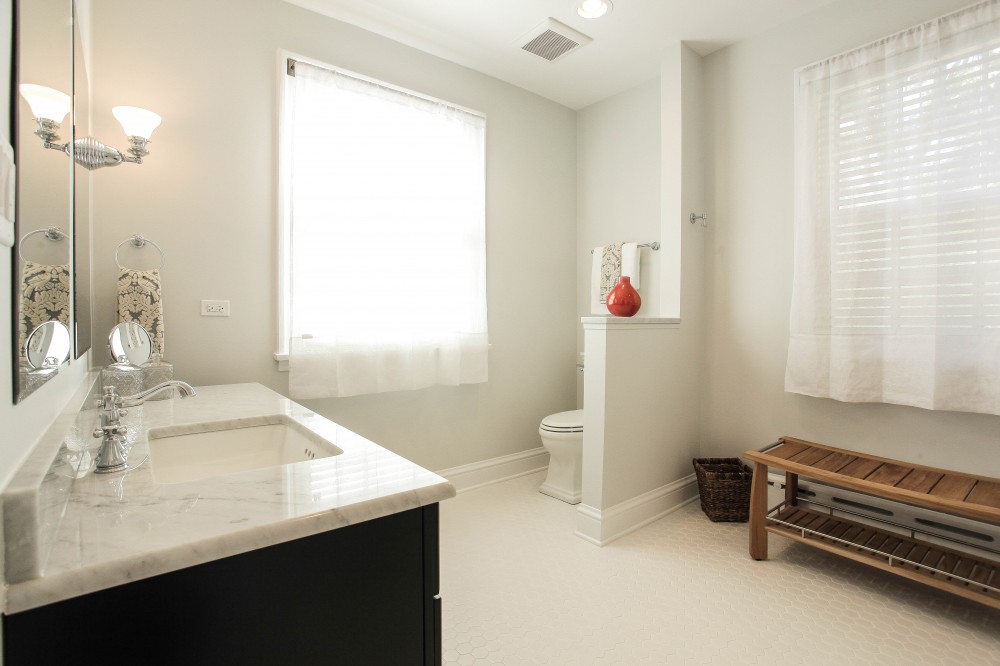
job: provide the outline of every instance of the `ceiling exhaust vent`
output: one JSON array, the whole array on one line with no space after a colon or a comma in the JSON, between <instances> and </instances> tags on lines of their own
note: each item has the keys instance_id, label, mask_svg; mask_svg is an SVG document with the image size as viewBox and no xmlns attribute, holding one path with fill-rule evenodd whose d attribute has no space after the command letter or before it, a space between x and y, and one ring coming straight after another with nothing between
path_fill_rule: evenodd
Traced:
<instances>
[{"instance_id":1,"label":"ceiling exhaust vent","mask_svg":"<svg viewBox=\"0 0 1000 666\"><path fill-rule=\"evenodd\" d=\"M552 18L548 18L540 24L520 38L516 43L521 49L550 61L555 61L593 40L589 37Z\"/></svg>"}]
</instances>

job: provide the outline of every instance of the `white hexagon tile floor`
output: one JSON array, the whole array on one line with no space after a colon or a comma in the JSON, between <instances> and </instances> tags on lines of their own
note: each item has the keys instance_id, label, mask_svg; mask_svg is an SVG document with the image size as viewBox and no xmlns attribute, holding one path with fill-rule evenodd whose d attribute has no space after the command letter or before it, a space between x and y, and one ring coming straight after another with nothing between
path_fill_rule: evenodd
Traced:
<instances>
[{"instance_id":1,"label":"white hexagon tile floor","mask_svg":"<svg viewBox=\"0 0 1000 666\"><path fill-rule=\"evenodd\" d=\"M536 473L463 493L441 504L441 561L444 663L468 666L628 665L655 664L811 664L923 664L1000 665L1000 612L774 536L770 537L770 560L757 563L747 555L747 524L710 522L696 501L600 549L574 535L575 507L536 492L544 473Z\"/></svg>"}]
</instances>

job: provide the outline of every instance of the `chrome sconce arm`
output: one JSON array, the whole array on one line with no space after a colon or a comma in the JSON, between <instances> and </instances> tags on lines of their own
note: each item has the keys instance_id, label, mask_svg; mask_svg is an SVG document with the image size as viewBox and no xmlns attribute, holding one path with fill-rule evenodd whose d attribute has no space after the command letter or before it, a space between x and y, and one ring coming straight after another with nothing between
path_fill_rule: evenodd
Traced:
<instances>
[{"instance_id":1,"label":"chrome sconce arm","mask_svg":"<svg viewBox=\"0 0 1000 666\"><path fill-rule=\"evenodd\" d=\"M125 161L141 164L143 157L150 154L146 147L150 140L139 136L128 136L128 140L130 145L127 151L132 157L124 157Z\"/></svg>"},{"instance_id":2,"label":"chrome sconce arm","mask_svg":"<svg viewBox=\"0 0 1000 666\"><path fill-rule=\"evenodd\" d=\"M45 118L34 118L39 126L33 133L41 139L45 148L65 151L68 145L58 143L60 139L58 132L60 125L58 122Z\"/></svg>"},{"instance_id":3,"label":"chrome sconce arm","mask_svg":"<svg viewBox=\"0 0 1000 666\"><path fill-rule=\"evenodd\" d=\"M129 146L125 153L94 138L88 137L77 139L71 143L62 143L58 134L60 124L70 110L70 97L56 90L32 84L22 84L19 89L31 108L33 116L40 127L33 133L42 140L44 148L57 150L73 156L75 162L89 170L118 165L124 162L142 164L143 158L149 154L147 147L153 130L160 125L161 119L157 114L141 108L120 106L112 108L112 113L121 124L128 138Z\"/></svg>"}]
</instances>

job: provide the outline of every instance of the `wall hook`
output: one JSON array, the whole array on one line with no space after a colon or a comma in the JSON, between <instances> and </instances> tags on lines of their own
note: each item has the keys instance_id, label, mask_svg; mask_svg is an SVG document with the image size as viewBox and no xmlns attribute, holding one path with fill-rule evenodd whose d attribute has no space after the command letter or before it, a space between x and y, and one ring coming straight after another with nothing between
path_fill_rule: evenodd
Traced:
<instances>
[{"instance_id":1,"label":"wall hook","mask_svg":"<svg viewBox=\"0 0 1000 666\"><path fill-rule=\"evenodd\" d=\"M691 213L689 216L689 220L692 225L696 223L697 220L702 220L701 224L704 228L708 226L708 219L707 214L699 214Z\"/></svg>"}]
</instances>

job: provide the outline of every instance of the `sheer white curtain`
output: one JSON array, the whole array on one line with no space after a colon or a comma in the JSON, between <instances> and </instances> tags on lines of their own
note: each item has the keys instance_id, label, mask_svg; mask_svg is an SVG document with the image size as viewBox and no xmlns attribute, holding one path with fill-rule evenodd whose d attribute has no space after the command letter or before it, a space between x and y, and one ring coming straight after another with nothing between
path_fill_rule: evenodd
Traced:
<instances>
[{"instance_id":1,"label":"sheer white curtain","mask_svg":"<svg viewBox=\"0 0 1000 666\"><path fill-rule=\"evenodd\" d=\"M1000 414L1000 2L990 0L797 71L796 100L795 264L789 350L785 384L786 391L855 402L886 402L927 408Z\"/></svg>"},{"instance_id":2,"label":"sheer white curtain","mask_svg":"<svg viewBox=\"0 0 1000 666\"><path fill-rule=\"evenodd\" d=\"M342 396L481 382L487 379L487 334L485 244L484 116L371 81L297 61L293 76L286 77L282 145L289 349L289 387L291 398Z\"/></svg>"}]
</instances>

